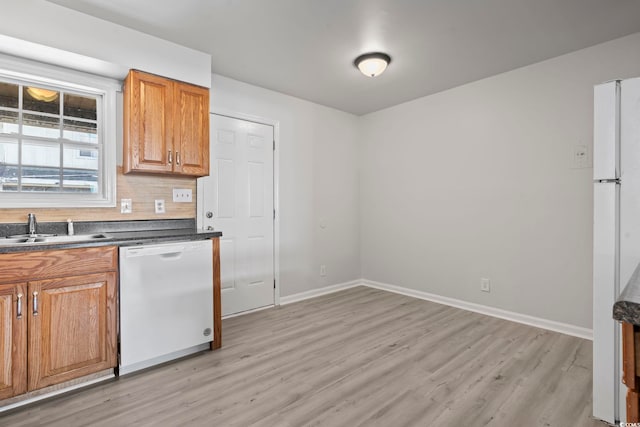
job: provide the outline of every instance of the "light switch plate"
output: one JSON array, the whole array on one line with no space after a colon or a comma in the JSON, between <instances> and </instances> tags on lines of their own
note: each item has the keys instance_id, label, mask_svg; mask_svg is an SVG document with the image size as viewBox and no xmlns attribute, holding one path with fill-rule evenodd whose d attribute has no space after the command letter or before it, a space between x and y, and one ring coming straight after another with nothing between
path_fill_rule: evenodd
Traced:
<instances>
[{"instance_id":1,"label":"light switch plate","mask_svg":"<svg viewBox=\"0 0 640 427\"><path fill-rule=\"evenodd\" d=\"M124 214L128 214L132 213L132 200L130 199L121 199L121 213Z\"/></svg>"},{"instance_id":2,"label":"light switch plate","mask_svg":"<svg viewBox=\"0 0 640 427\"><path fill-rule=\"evenodd\" d=\"M192 190L190 189L173 189L173 202L178 203L191 203L192 201Z\"/></svg>"},{"instance_id":3,"label":"light switch plate","mask_svg":"<svg viewBox=\"0 0 640 427\"><path fill-rule=\"evenodd\" d=\"M162 199L156 199L155 202L155 213L157 214L161 214L165 213L165 201Z\"/></svg>"}]
</instances>

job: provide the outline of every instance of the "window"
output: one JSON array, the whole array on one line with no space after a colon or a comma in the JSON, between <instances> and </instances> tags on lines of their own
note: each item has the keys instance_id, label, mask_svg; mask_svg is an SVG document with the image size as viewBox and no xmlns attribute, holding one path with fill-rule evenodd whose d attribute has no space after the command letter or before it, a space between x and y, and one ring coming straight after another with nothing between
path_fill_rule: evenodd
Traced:
<instances>
[{"instance_id":1,"label":"window","mask_svg":"<svg viewBox=\"0 0 640 427\"><path fill-rule=\"evenodd\" d=\"M0 207L64 207L115 206L115 92L113 83L105 84L95 77L82 76L80 80L90 84L78 84L78 73L56 69L58 76L66 77L75 83L7 70L0 69ZM46 69L41 75L51 75L51 69ZM0 57L0 68L4 65Z\"/></svg>"}]
</instances>

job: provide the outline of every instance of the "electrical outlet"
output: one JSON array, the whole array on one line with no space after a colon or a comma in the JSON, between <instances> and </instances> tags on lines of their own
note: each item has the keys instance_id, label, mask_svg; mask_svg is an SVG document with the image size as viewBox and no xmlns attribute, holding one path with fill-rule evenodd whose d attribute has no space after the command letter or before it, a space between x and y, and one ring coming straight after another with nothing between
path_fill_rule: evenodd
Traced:
<instances>
[{"instance_id":1,"label":"electrical outlet","mask_svg":"<svg viewBox=\"0 0 640 427\"><path fill-rule=\"evenodd\" d=\"M490 292L490 279L486 278L481 278L480 281L480 290L484 292Z\"/></svg>"},{"instance_id":2,"label":"electrical outlet","mask_svg":"<svg viewBox=\"0 0 640 427\"><path fill-rule=\"evenodd\" d=\"M155 202L155 213L157 214L161 214L165 213L165 201L162 199L156 199Z\"/></svg>"},{"instance_id":3,"label":"electrical outlet","mask_svg":"<svg viewBox=\"0 0 640 427\"><path fill-rule=\"evenodd\" d=\"M191 203L192 201L192 190L190 189L173 189L173 202L178 203Z\"/></svg>"},{"instance_id":4,"label":"electrical outlet","mask_svg":"<svg viewBox=\"0 0 640 427\"><path fill-rule=\"evenodd\" d=\"M121 213L124 214L128 214L132 213L132 200L130 199L121 199Z\"/></svg>"},{"instance_id":5,"label":"electrical outlet","mask_svg":"<svg viewBox=\"0 0 640 427\"><path fill-rule=\"evenodd\" d=\"M574 169L589 168L592 166L590 153L589 146L585 145L579 143L571 147L571 168Z\"/></svg>"},{"instance_id":6,"label":"electrical outlet","mask_svg":"<svg viewBox=\"0 0 640 427\"><path fill-rule=\"evenodd\" d=\"M323 263L323 265L320 265L320 276L324 277L325 275L326 277L326 267Z\"/></svg>"}]
</instances>

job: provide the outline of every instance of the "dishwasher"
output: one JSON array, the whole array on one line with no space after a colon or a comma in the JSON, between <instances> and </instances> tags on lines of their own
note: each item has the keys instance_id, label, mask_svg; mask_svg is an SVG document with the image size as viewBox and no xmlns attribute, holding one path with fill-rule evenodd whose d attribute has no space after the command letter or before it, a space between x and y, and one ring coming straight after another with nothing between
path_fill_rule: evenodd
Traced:
<instances>
[{"instance_id":1,"label":"dishwasher","mask_svg":"<svg viewBox=\"0 0 640 427\"><path fill-rule=\"evenodd\" d=\"M134 246L120 248L120 352L119 375L126 374L209 348L208 343L213 340L213 265L211 240L196 241Z\"/></svg>"}]
</instances>

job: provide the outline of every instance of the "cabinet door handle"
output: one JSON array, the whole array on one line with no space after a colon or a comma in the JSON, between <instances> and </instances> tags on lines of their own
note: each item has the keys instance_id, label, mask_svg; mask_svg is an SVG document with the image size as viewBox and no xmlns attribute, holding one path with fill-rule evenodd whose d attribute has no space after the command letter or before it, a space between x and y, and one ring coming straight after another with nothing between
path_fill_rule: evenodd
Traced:
<instances>
[{"instance_id":1,"label":"cabinet door handle","mask_svg":"<svg viewBox=\"0 0 640 427\"><path fill-rule=\"evenodd\" d=\"M170 149L168 152L168 163L171 164L172 164L173 160L173 153Z\"/></svg>"},{"instance_id":2,"label":"cabinet door handle","mask_svg":"<svg viewBox=\"0 0 640 427\"><path fill-rule=\"evenodd\" d=\"M21 319L22 317L22 300L23 294L19 293L17 295L17 319Z\"/></svg>"},{"instance_id":3,"label":"cabinet door handle","mask_svg":"<svg viewBox=\"0 0 640 427\"><path fill-rule=\"evenodd\" d=\"M38 314L38 293L39 292L35 291L33 293L33 316L37 316Z\"/></svg>"},{"instance_id":4,"label":"cabinet door handle","mask_svg":"<svg viewBox=\"0 0 640 427\"><path fill-rule=\"evenodd\" d=\"M177 150L176 152L176 164L179 165L180 165L180 154Z\"/></svg>"}]
</instances>

